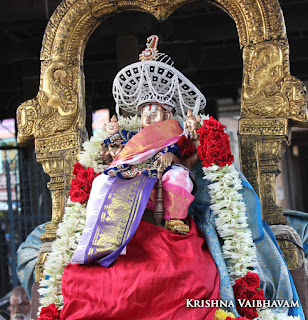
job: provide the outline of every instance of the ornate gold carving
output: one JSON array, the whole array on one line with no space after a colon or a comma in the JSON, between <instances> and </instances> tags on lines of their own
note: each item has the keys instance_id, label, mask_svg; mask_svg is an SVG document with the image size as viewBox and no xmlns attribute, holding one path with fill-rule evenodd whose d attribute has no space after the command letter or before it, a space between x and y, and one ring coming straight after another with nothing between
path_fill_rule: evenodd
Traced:
<instances>
[{"instance_id":1,"label":"ornate gold carving","mask_svg":"<svg viewBox=\"0 0 308 320\"><path fill-rule=\"evenodd\" d=\"M286 119L280 118L276 118L274 119L242 119L239 123L239 134L262 135L270 136L273 135L285 135L288 133L289 127L288 120Z\"/></svg>"},{"instance_id":2,"label":"ornate gold carving","mask_svg":"<svg viewBox=\"0 0 308 320\"><path fill-rule=\"evenodd\" d=\"M256 147L257 141L256 137L252 135L241 135L240 133L239 138L240 155L241 163L241 168L244 174L254 189L259 196L259 184L260 186L258 171L258 156Z\"/></svg>"},{"instance_id":3,"label":"ornate gold carving","mask_svg":"<svg viewBox=\"0 0 308 320\"><path fill-rule=\"evenodd\" d=\"M289 270L294 270L298 268L298 259L299 261L298 253L298 249L291 241L285 240L280 240L278 239L277 241L282 251L287 264ZM285 236L289 238L287 235Z\"/></svg>"},{"instance_id":4,"label":"ornate gold carving","mask_svg":"<svg viewBox=\"0 0 308 320\"><path fill-rule=\"evenodd\" d=\"M243 48L244 70L244 78L242 96L242 102L241 117L246 117L253 118L257 116L262 116L266 118L275 117L284 117L298 122L307 123L307 111L306 90L302 82L289 74L288 45L286 41L269 41Z\"/></svg>"},{"instance_id":5,"label":"ornate gold carving","mask_svg":"<svg viewBox=\"0 0 308 320\"><path fill-rule=\"evenodd\" d=\"M84 16L89 16L92 20L89 24L93 27L97 23L97 19L92 14L92 8L91 1L83 0L64 0L59 5L51 17L47 25L43 39L41 51L41 60L49 60L52 58L61 57L65 59L76 60L74 59L82 60L82 56L79 56L78 53L83 46L78 43L76 47L79 49L72 54L72 50L68 49L71 43L75 43L79 40L84 40L92 30L84 22ZM77 36L81 34L77 24L81 24L84 28L80 38ZM68 56L68 51L72 55Z\"/></svg>"},{"instance_id":6,"label":"ornate gold carving","mask_svg":"<svg viewBox=\"0 0 308 320\"><path fill-rule=\"evenodd\" d=\"M35 120L36 122L38 111L37 113L38 108L38 104L37 99L32 99L23 103L18 107L17 116L18 133L17 137L17 141L19 145L22 145L26 143L34 138L34 134Z\"/></svg>"},{"instance_id":7,"label":"ornate gold carving","mask_svg":"<svg viewBox=\"0 0 308 320\"><path fill-rule=\"evenodd\" d=\"M48 253L49 252L43 252L39 255L35 268L35 282L39 282L40 281L42 276L43 276L43 272L44 264L46 260Z\"/></svg>"},{"instance_id":8,"label":"ornate gold carving","mask_svg":"<svg viewBox=\"0 0 308 320\"><path fill-rule=\"evenodd\" d=\"M49 138L35 141L39 144L42 143L41 147L45 147L44 142L46 142L46 147L50 151L41 153L37 153L37 160L42 163L44 171L51 177L49 184L48 182L48 187L51 191L52 197L52 224L46 227L47 231L47 235L44 235L46 240L50 241L55 238L55 233L57 224L62 221L63 214L66 201L70 187L70 183L72 178L72 171L75 163L80 151L80 147L78 146L68 148L73 144L77 144L80 139L72 140L77 137L74 133L70 135L62 135L53 141ZM59 150L55 150L58 142L59 144L58 148ZM37 149L41 150L39 146ZM48 142L52 142L49 145Z\"/></svg>"},{"instance_id":9,"label":"ornate gold carving","mask_svg":"<svg viewBox=\"0 0 308 320\"><path fill-rule=\"evenodd\" d=\"M238 32L240 45L242 47L274 39L286 39L286 32L283 15L278 0L260 0L256 1L236 0L231 1L229 0L220 0L214 1L210 0L209 2L221 8L229 14L233 19L235 21Z\"/></svg>"},{"instance_id":10,"label":"ornate gold carving","mask_svg":"<svg viewBox=\"0 0 308 320\"><path fill-rule=\"evenodd\" d=\"M279 173L278 164L288 144L289 123L287 119L280 118L276 119L240 119L239 124L239 130L241 146L241 153L242 169L260 198L262 210L262 217L270 224L286 224L287 222L283 214L282 208L276 206L276 177Z\"/></svg>"},{"instance_id":11,"label":"ornate gold carving","mask_svg":"<svg viewBox=\"0 0 308 320\"><path fill-rule=\"evenodd\" d=\"M260 116L271 117L278 116L283 117L287 116L288 104L288 100L286 96L281 93L281 85L283 78L282 55L282 50L275 42L271 41L244 48L243 55L249 63L244 66L244 77L242 97L242 116L244 117L256 115Z\"/></svg>"},{"instance_id":12,"label":"ornate gold carving","mask_svg":"<svg viewBox=\"0 0 308 320\"><path fill-rule=\"evenodd\" d=\"M279 173L278 164L288 144L288 139L290 128L290 120L307 125L307 101L305 88L299 80L291 76L289 70L289 48L286 40L270 40L243 47L243 59L244 63L242 96L241 117L239 124L240 142L246 144L241 146L241 160L243 172L252 184L260 198L263 218L270 224L286 224L287 222L282 209L276 205L276 177ZM254 155L254 165L249 165L251 153ZM243 148L249 148L250 152L246 153Z\"/></svg>"},{"instance_id":13,"label":"ornate gold carving","mask_svg":"<svg viewBox=\"0 0 308 320\"><path fill-rule=\"evenodd\" d=\"M290 75L285 77L282 84L282 90L281 88L282 93L286 96L289 102L288 118L300 124L307 124L308 115L307 114L307 93L306 88L302 81Z\"/></svg>"},{"instance_id":14,"label":"ornate gold carving","mask_svg":"<svg viewBox=\"0 0 308 320\"><path fill-rule=\"evenodd\" d=\"M43 79L42 90L40 90L36 98L23 103L17 110L18 136L18 143L24 142L32 137L37 138L52 136L57 132L70 131L77 131L79 115L78 110L77 78L78 74L75 67L67 65L63 62L53 62L46 70Z\"/></svg>"},{"instance_id":15,"label":"ornate gold carving","mask_svg":"<svg viewBox=\"0 0 308 320\"><path fill-rule=\"evenodd\" d=\"M42 139L36 139L35 147L37 153L43 153L47 151L49 152L66 149L78 147L78 143L80 139L79 137L79 133L77 132L69 132L71 133L63 134L58 134L58 135L54 137L50 137Z\"/></svg>"}]
</instances>

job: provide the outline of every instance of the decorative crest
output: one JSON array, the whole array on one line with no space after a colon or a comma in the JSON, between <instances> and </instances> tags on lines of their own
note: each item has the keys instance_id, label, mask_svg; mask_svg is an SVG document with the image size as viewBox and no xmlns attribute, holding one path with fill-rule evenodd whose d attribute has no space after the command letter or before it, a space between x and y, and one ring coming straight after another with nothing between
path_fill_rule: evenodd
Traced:
<instances>
[{"instance_id":1,"label":"decorative crest","mask_svg":"<svg viewBox=\"0 0 308 320\"><path fill-rule=\"evenodd\" d=\"M158 51L157 47L159 38L157 35L151 35L151 36L147 38L146 48L144 51L143 50L139 56L139 60L141 61L156 60L156 59L158 56Z\"/></svg>"}]
</instances>

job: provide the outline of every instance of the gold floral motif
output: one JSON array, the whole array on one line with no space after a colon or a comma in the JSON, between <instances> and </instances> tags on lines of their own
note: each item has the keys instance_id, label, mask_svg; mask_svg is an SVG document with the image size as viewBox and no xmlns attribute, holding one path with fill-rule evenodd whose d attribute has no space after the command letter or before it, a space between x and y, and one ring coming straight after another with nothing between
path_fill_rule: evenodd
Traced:
<instances>
[{"instance_id":1,"label":"gold floral motif","mask_svg":"<svg viewBox=\"0 0 308 320\"><path fill-rule=\"evenodd\" d=\"M113 184L110 189L101 215L100 222L94 231L94 237L88 255L90 260L97 254L101 252L108 253L115 249L127 239L131 231L131 228L135 220L140 204L142 193L146 183L146 178L142 175L130 180L116 180ZM100 226L104 226L104 231L103 233Z\"/></svg>"}]
</instances>

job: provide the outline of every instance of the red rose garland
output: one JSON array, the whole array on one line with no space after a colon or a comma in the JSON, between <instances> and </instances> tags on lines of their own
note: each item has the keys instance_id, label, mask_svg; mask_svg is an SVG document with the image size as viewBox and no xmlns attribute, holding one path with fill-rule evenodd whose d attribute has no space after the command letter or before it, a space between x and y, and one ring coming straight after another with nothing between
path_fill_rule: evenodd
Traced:
<instances>
[{"instance_id":1,"label":"red rose garland","mask_svg":"<svg viewBox=\"0 0 308 320\"><path fill-rule=\"evenodd\" d=\"M77 177L71 181L71 188L69 192L70 198L72 202L78 202L82 204L86 203L88 201L90 193L92 187L92 183L95 177L96 177L101 174L95 174L94 169L90 167L89 166L86 170L80 163L77 162L74 167L73 174Z\"/></svg>"},{"instance_id":2,"label":"red rose garland","mask_svg":"<svg viewBox=\"0 0 308 320\"><path fill-rule=\"evenodd\" d=\"M197 149L198 155L201 162L202 167L209 167L215 163L221 167L223 167L228 164L231 165L234 158L231 152L230 144L229 139L229 135L225 133L224 129L225 127L212 117L208 120L204 120L203 124L197 131L199 138L200 144Z\"/></svg>"},{"instance_id":3,"label":"red rose garland","mask_svg":"<svg viewBox=\"0 0 308 320\"><path fill-rule=\"evenodd\" d=\"M54 303L53 303L46 307L42 307L38 320L60 320L60 312L58 307L56 307Z\"/></svg>"},{"instance_id":4,"label":"red rose garland","mask_svg":"<svg viewBox=\"0 0 308 320\"><path fill-rule=\"evenodd\" d=\"M250 307L246 306L246 302L244 302L244 306L240 306L238 300L244 300L249 301L250 304L253 305L253 301L257 301L257 300L261 301L265 300L264 291L260 289L260 279L258 275L259 274L248 272L245 276L235 281L236 282L233 287L234 294L236 299L236 307L239 313L249 319L255 319L258 315L256 307Z\"/></svg>"},{"instance_id":5,"label":"red rose garland","mask_svg":"<svg viewBox=\"0 0 308 320\"><path fill-rule=\"evenodd\" d=\"M180 149L182 154L182 158L184 158L192 155L195 154L196 150L196 148L192 142L190 138L185 137L185 135L182 135L180 139L177 143Z\"/></svg>"}]
</instances>

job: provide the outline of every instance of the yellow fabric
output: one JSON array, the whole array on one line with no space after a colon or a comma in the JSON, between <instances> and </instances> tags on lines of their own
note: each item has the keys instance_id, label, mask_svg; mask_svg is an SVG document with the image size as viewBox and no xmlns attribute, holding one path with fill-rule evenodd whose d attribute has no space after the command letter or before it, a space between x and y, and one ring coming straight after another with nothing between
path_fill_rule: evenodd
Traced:
<instances>
[{"instance_id":1,"label":"yellow fabric","mask_svg":"<svg viewBox=\"0 0 308 320\"><path fill-rule=\"evenodd\" d=\"M233 313L229 312L227 312L221 309L217 309L215 312L215 316L214 320L224 320L228 317L234 318L234 319L236 318Z\"/></svg>"}]
</instances>

